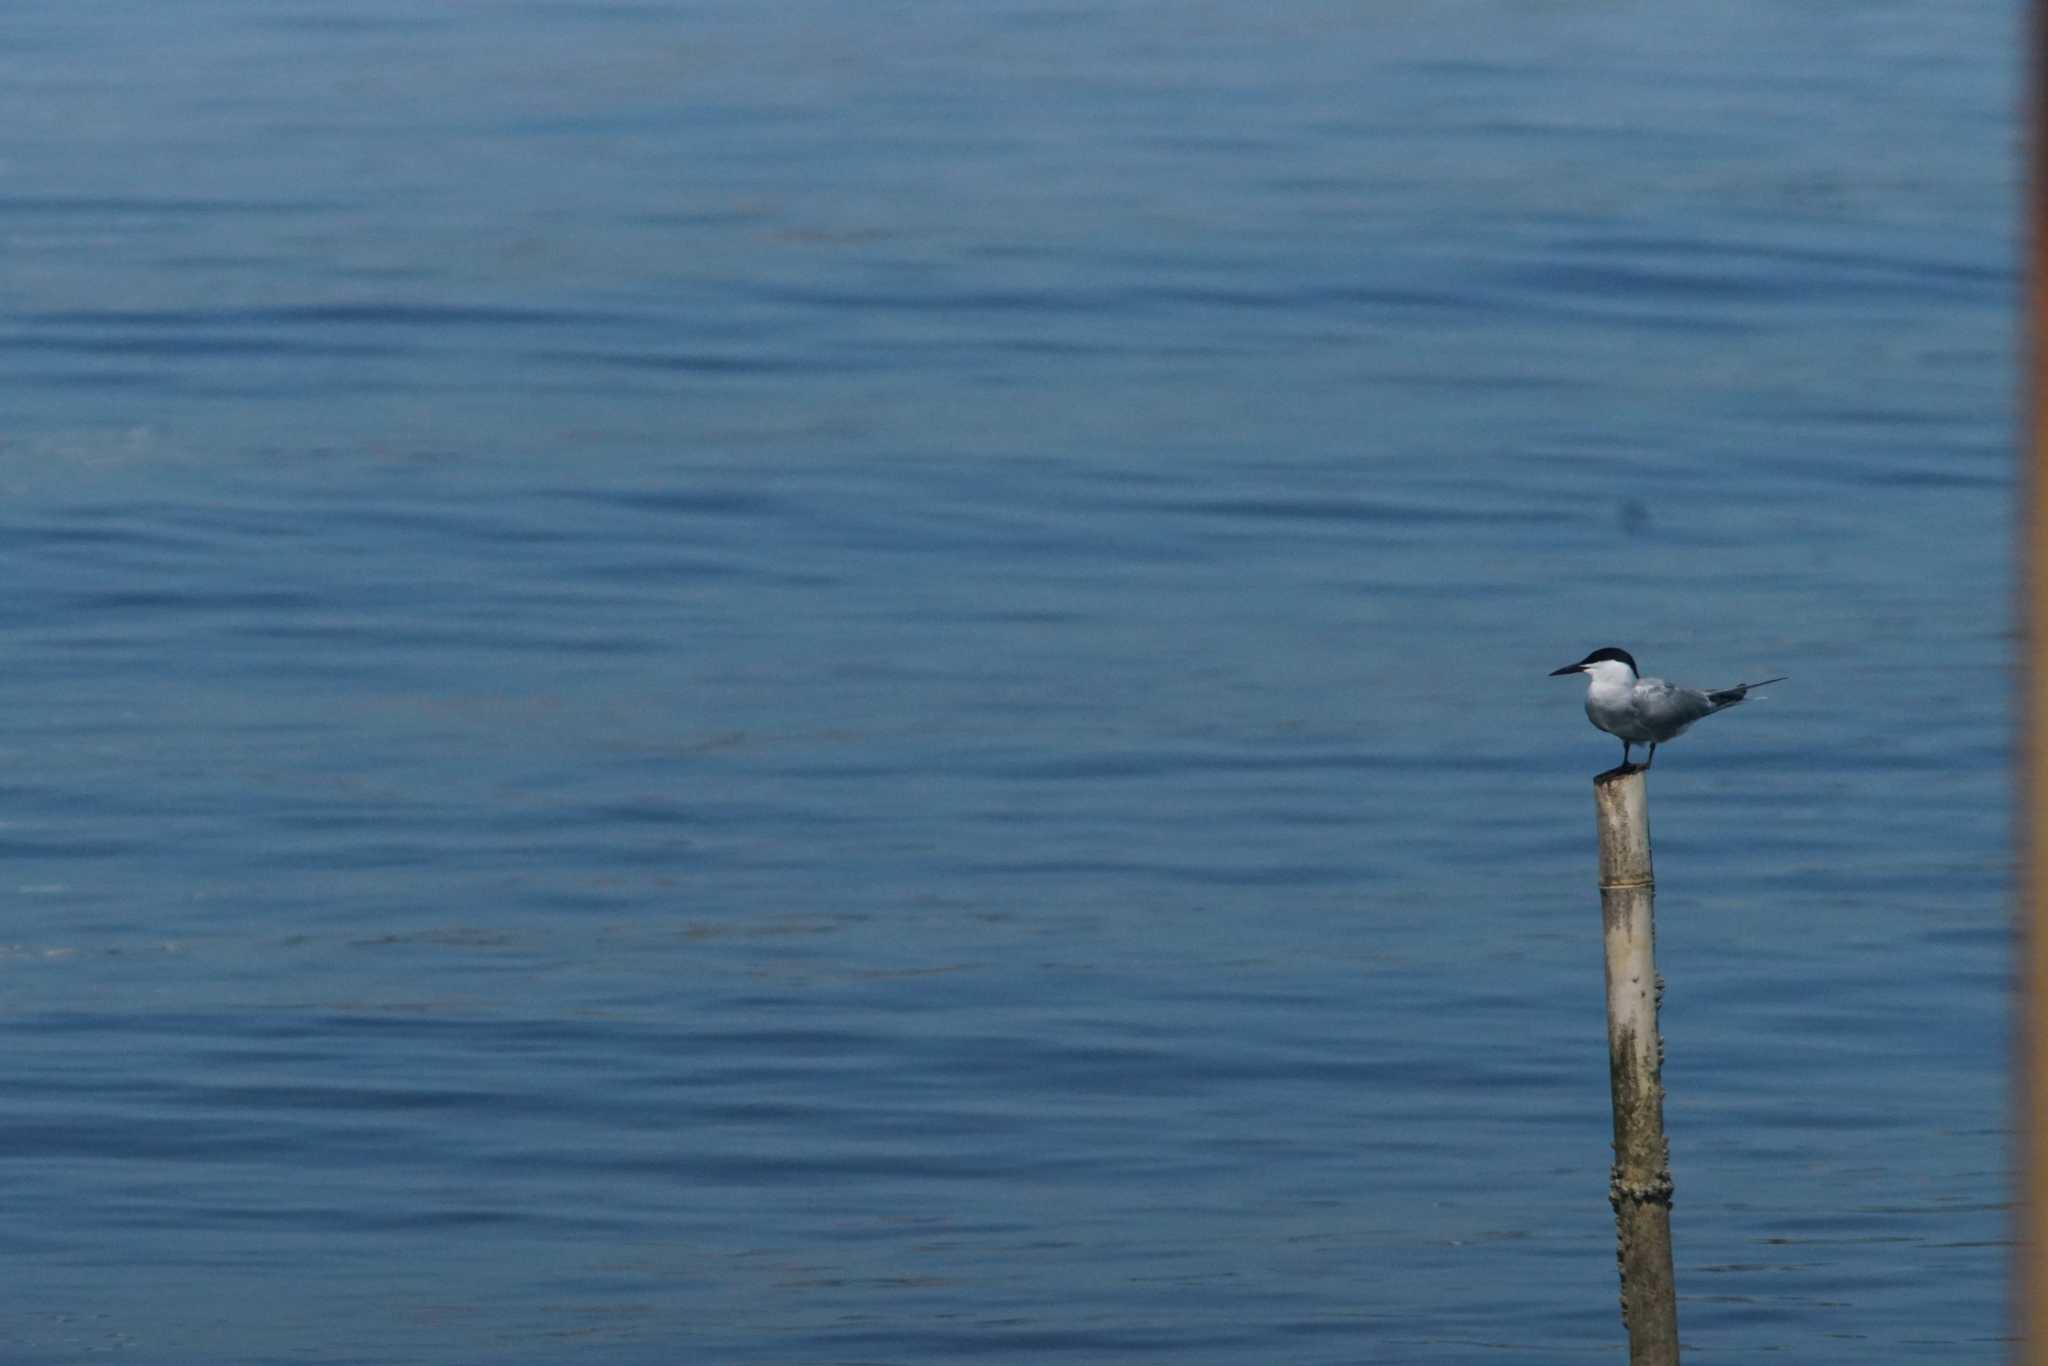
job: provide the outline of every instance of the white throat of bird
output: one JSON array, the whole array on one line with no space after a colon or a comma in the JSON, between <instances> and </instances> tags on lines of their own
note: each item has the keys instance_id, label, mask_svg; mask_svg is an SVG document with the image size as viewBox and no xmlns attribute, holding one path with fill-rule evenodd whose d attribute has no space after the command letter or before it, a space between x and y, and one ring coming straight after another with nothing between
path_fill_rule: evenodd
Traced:
<instances>
[{"instance_id":1,"label":"white throat of bird","mask_svg":"<svg viewBox=\"0 0 2048 1366\"><path fill-rule=\"evenodd\" d=\"M1582 669L1589 679L1589 696L1599 698L1622 698L1629 695L1636 681L1636 673L1626 664L1617 660L1601 660L1585 664Z\"/></svg>"}]
</instances>

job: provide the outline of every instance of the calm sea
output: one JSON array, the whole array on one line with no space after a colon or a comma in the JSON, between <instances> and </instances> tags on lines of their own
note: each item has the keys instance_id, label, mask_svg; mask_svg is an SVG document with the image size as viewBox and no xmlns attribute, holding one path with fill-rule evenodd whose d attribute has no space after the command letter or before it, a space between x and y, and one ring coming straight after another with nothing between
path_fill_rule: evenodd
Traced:
<instances>
[{"instance_id":1,"label":"calm sea","mask_svg":"<svg viewBox=\"0 0 2048 1366\"><path fill-rule=\"evenodd\" d=\"M11 1363L1531 1363L1620 1360L1590 775L1619 757L1552 669L1610 643L1688 683L1793 678L1660 752L1652 779L1683 1339L1701 1361L1998 1362L2007 1235L2008 780L2017 15L1985 0L1171 4L477 0L23 0L0 14L0 1023L1 1357Z\"/></svg>"}]
</instances>

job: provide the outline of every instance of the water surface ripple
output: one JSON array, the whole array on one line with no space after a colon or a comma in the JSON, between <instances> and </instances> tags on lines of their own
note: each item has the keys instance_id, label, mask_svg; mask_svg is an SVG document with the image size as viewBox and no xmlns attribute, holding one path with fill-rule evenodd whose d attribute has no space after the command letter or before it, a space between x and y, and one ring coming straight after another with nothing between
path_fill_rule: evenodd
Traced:
<instances>
[{"instance_id":1,"label":"water surface ripple","mask_svg":"<svg viewBox=\"0 0 2048 1366\"><path fill-rule=\"evenodd\" d=\"M1420 14L1304 2L1260 9L643 4L32 4L0 18L1 524L13 589L0 604L0 871L11 1249L5 1360L258 1363L1585 1362L1621 1351L1606 1191L1609 1131L1587 776L1616 757L1551 668L1609 642L1686 681L1793 680L1662 752L1653 778L1681 1314L1688 1354L1823 1363L2000 1360L2006 1227L2007 779L2014 15L1992 4L1728 5L1696 13L1455 0Z\"/></svg>"}]
</instances>

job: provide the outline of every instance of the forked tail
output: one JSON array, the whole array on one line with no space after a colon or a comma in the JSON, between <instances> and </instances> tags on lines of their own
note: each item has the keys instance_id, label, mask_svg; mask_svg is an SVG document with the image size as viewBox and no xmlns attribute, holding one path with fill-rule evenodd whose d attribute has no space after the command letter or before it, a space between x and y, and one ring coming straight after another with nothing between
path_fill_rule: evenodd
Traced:
<instances>
[{"instance_id":1,"label":"forked tail","mask_svg":"<svg viewBox=\"0 0 2048 1366\"><path fill-rule=\"evenodd\" d=\"M1780 676L1753 683L1742 683L1731 688L1708 693L1708 700L1713 704L1716 711L1735 705L1743 701L1751 689L1758 688L1780 681L1784 681L1790 676Z\"/></svg>"}]
</instances>

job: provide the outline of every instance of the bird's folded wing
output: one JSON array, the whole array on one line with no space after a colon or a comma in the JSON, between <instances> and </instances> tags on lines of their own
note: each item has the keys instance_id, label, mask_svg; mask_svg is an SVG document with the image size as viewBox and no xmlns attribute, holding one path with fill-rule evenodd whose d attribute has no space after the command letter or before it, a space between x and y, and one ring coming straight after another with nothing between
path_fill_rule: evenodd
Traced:
<instances>
[{"instance_id":1,"label":"bird's folded wing","mask_svg":"<svg viewBox=\"0 0 2048 1366\"><path fill-rule=\"evenodd\" d=\"M1699 690L1674 686L1659 678L1640 681L1636 690L1637 709L1650 721L1665 724L1676 722L1689 723L1712 713L1721 705Z\"/></svg>"}]
</instances>

